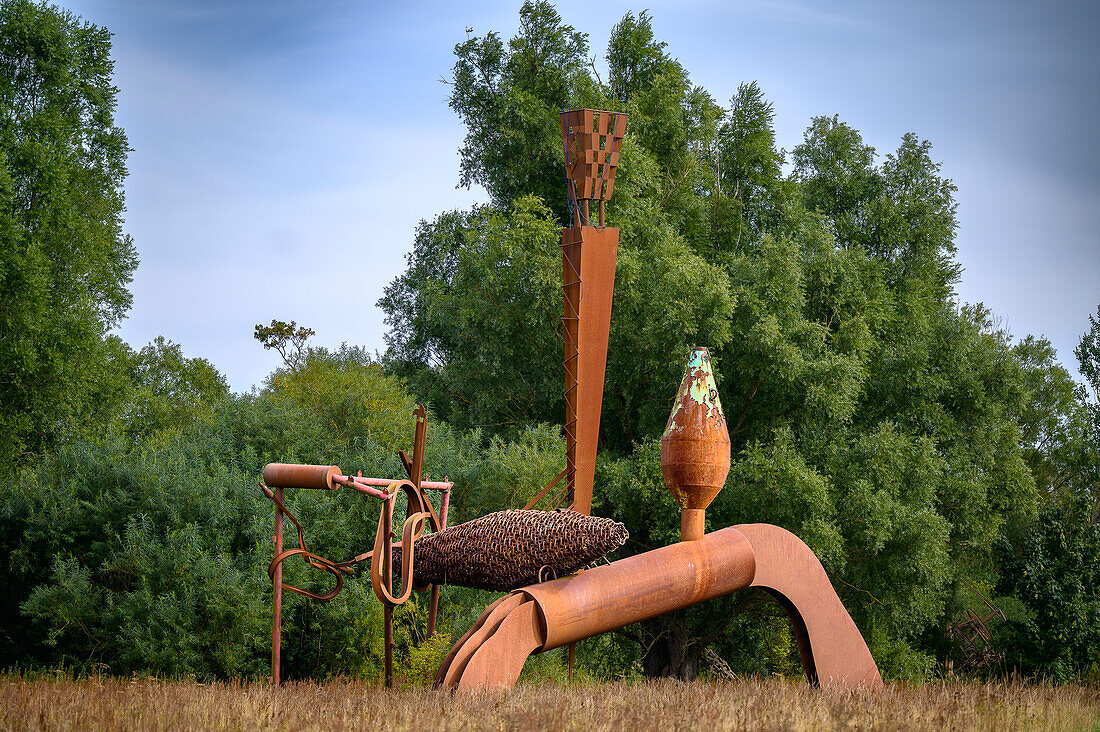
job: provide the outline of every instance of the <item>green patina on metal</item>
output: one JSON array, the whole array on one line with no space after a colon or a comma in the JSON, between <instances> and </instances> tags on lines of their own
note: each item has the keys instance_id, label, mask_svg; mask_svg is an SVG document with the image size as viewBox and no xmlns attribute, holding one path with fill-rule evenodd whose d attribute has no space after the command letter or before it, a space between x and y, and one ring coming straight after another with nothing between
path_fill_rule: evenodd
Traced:
<instances>
[{"instance_id":1,"label":"green patina on metal","mask_svg":"<svg viewBox=\"0 0 1100 732\"><path fill-rule=\"evenodd\" d=\"M704 347L696 347L690 353L686 367L685 375L675 400L672 413L662 436L668 436L677 426L677 418L689 405L688 399L704 408L706 418L721 421L725 419L718 393L708 349Z\"/></svg>"}]
</instances>

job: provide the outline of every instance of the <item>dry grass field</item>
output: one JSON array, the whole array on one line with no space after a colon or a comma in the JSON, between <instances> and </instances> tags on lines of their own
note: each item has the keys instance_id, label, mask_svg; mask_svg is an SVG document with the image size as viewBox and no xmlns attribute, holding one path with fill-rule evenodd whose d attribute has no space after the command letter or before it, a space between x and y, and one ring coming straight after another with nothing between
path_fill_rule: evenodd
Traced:
<instances>
[{"instance_id":1,"label":"dry grass field","mask_svg":"<svg viewBox=\"0 0 1100 732\"><path fill-rule=\"evenodd\" d=\"M149 680L92 679L77 681L21 678L0 676L0 730L308 730L563 729L584 730L705 729L709 732L734 729L795 730L844 729L928 730L1100 730L1100 689L1090 687L971 683L889 684L884 691L855 693L811 690L803 683L790 680L679 683L674 681L592 684L565 687L553 684L522 686L510 692L456 696L431 690L386 690L359 682L291 683L278 690L259 683L206 684Z\"/></svg>"}]
</instances>

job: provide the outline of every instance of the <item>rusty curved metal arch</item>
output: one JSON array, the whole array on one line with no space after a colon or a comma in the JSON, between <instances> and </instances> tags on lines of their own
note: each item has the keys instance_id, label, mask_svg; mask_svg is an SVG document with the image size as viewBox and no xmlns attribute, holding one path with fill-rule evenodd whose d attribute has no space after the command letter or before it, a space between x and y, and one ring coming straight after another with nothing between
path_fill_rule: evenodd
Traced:
<instances>
[{"instance_id":1,"label":"rusty curved metal arch","mask_svg":"<svg viewBox=\"0 0 1100 732\"><path fill-rule=\"evenodd\" d=\"M748 539L756 559L756 572L750 587L758 587L768 590L787 611L798 643L804 671L811 684L854 686L866 684L882 685L881 676L866 644L854 622L840 600L822 565L810 548L794 534L782 528L767 524L745 524L735 527Z\"/></svg>"},{"instance_id":2,"label":"rusty curved metal arch","mask_svg":"<svg viewBox=\"0 0 1100 732\"><path fill-rule=\"evenodd\" d=\"M882 680L864 640L845 609L813 552L793 533L768 524L749 524L718 530L696 541L682 542L634 556L569 577L517 590L489 607L471 632L462 638L443 662L436 678L444 687L470 690L513 687L528 656L750 587L763 587L777 597L790 615L809 683L843 687L881 686Z\"/></svg>"}]
</instances>

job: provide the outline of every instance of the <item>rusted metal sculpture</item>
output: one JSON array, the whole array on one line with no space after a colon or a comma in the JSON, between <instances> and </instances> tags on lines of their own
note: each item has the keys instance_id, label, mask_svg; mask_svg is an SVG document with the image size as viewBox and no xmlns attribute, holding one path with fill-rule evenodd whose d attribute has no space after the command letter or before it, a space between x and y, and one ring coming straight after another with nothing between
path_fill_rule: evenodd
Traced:
<instances>
[{"instance_id":1,"label":"rusted metal sculpture","mask_svg":"<svg viewBox=\"0 0 1100 732\"><path fill-rule=\"evenodd\" d=\"M620 547L628 537L626 527L621 523L605 518L590 516L563 509L553 511L511 510L496 512L418 539L415 544L416 584L435 583L507 592L520 587L574 573ZM400 548L394 547L395 560L400 559Z\"/></svg>"},{"instance_id":2,"label":"rusted metal sculpture","mask_svg":"<svg viewBox=\"0 0 1100 732\"><path fill-rule=\"evenodd\" d=\"M709 352L705 347L697 347L691 352L683 379L661 440L661 470L666 485L681 507L681 535L684 542L702 539L705 532L705 511L724 484L730 468L730 438L714 378Z\"/></svg>"},{"instance_id":3,"label":"rusted metal sculpture","mask_svg":"<svg viewBox=\"0 0 1100 732\"><path fill-rule=\"evenodd\" d=\"M591 513L591 502L604 382L619 232L618 228L605 227L605 203L612 194L622 140L625 134L627 114L583 109L563 113L561 120L567 175L567 194L573 226L562 231L564 313L563 318L566 417L564 427L567 443L565 500L577 513ZM599 208L597 225L593 226L589 218L590 204L597 200Z\"/></svg>"},{"instance_id":4,"label":"rusted metal sculpture","mask_svg":"<svg viewBox=\"0 0 1100 732\"><path fill-rule=\"evenodd\" d=\"M964 579L964 583L986 606L991 613L983 617L971 609L967 608L965 618L949 625L948 631L955 641L961 654L960 663L961 670L978 671L991 667L1003 659L1003 654L994 648L992 634L989 626L994 620L1006 621L1007 617L1002 610L993 603L972 584Z\"/></svg>"},{"instance_id":5,"label":"rusted metal sculpture","mask_svg":"<svg viewBox=\"0 0 1100 732\"><path fill-rule=\"evenodd\" d=\"M622 544L626 537L625 526L590 515L617 256L618 230L605 226L605 204L612 192L627 115L586 109L562 113L562 131L571 226L562 231L566 468L524 507L531 510L565 478L552 503L566 502L571 511L502 511L457 527L445 528L450 482L434 484L421 480L425 409L419 408L413 460L402 457L410 479L397 481L346 476L335 466L269 465L264 473L266 495L276 502L276 556L269 569L276 587L272 678L279 680L279 626L283 588L323 601L335 597L352 565L370 560L373 589L386 608L386 681L391 679L392 611L416 586L418 575L435 582L429 631L433 629L439 582L512 591L492 604L448 653L436 675L440 686L461 689L506 688L515 683L528 655L569 645L572 670L572 646L579 640L754 586L768 590L788 612L809 682L843 686L882 685L878 670L862 638L812 551L790 531L764 524L744 524L705 534L705 510L724 485L730 466L730 441L707 348L694 348L661 442L662 475L682 510L680 543L561 577ZM345 562L334 563L306 550L300 525L282 504L285 487L332 489L342 485L384 500L373 550ZM282 583L282 561L298 555L310 566L334 575L337 585L328 593L316 594ZM393 503L399 489L408 496L409 506L400 543L391 543ZM299 528L298 549L282 550L284 514ZM439 518L424 493L427 488L445 491ZM392 568L400 566L400 591L392 593ZM588 219L593 201L599 205L597 225ZM425 562L414 561L419 550Z\"/></svg>"},{"instance_id":6,"label":"rusted metal sculpture","mask_svg":"<svg viewBox=\"0 0 1100 732\"><path fill-rule=\"evenodd\" d=\"M458 689L507 688L514 684L529 654L552 649L750 587L766 588L788 612L809 682L840 686L881 685L881 677L862 637L840 601L815 555L799 538L782 528L764 524L741 525L703 534L704 511L722 487L730 465L730 444L707 350L699 347L693 350L662 441L662 470L668 487L683 509L681 542L567 577L518 589L490 606L471 630L452 649L437 673L437 684Z\"/></svg>"},{"instance_id":7,"label":"rusted metal sculpture","mask_svg":"<svg viewBox=\"0 0 1100 732\"><path fill-rule=\"evenodd\" d=\"M723 486L730 467L730 440L707 349L697 347L692 352L661 442L661 466L666 485L681 507L681 542L569 576L515 590L489 606L474 626L455 644L437 672L437 684L456 689L508 688L515 683L527 657L590 637L750 587L764 588L776 597L789 614L807 678L813 684L848 686L883 683L871 654L812 551L791 532L767 524L746 524L705 534L705 510ZM611 192L626 118L612 113L580 109L561 115L572 227L563 231L567 467L527 505L534 506L565 475L568 479L562 493L577 511L590 513L594 466L606 359L618 231L601 228L605 220L604 204ZM589 226L589 202L599 200L599 227Z\"/></svg>"},{"instance_id":8,"label":"rusted metal sculpture","mask_svg":"<svg viewBox=\"0 0 1100 732\"><path fill-rule=\"evenodd\" d=\"M446 479L442 482L422 481L424 449L426 438L426 409L422 403L414 413L416 420L413 455L411 459L402 451L400 456L409 478L396 480L344 475L338 466L283 464L273 463L264 467L261 490L277 507L274 538L275 556L267 571L273 583L272 682L277 686L281 679L281 620L284 589L321 602L335 598L343 588L344 574L352 574L354 566L370 561L370 575L373 591L384 606L385 679L387 686L392 685L393 608L405 602L412 591L415 544L427 527L438 533L446 527L452 482ZM342 562L333 562L306 549L302 526L284 504L285 488L335 490L346 487L383 502L372 550ZM283 562L299 555L307 566L333 575L336 584L328 593L318 594L282 582ZM400 543L390 544L396 497L403 493L408 499L408 509ZM298 547L284 550L284 515L291 520L298 532ZM432 585L427 634L431 636L435 630L438 607L438 585ZM399 551L402 582L396 596L392 589L393 550ZM438 516L424 490L443 492Z\"/></svg>"},{"instance_id":9,"label":"rusted metal sculpture","mask_svg":"<svg viewBox=\"0 0 1100 732\"><path fill-rule=\"evenodd\" d=\"M457 642L440 667L435 680L444 687L469 690L512 687L528 656L750 587L765 588L778 599L791 618L806 675L811 683L844 687L882 684L878 670L859 632L837 596L817 558L803 542L786 530L766 524L748 524L721 529L694 541L684 541L553 581L519 589L490 605L470 631Z\"/></svg>"},{"instance_id":10,"label":"rusted metal sculpture","mask_svg":"<svg viewBox=\"0 0 1100 732\"><path fill-rule=\"evenodd\" d=\"M384 607L385 635L385 676L387 685L392 684L393 609L407 600L413 590L432 590L427 636L434 634L440 584L506 591L575 572L621 546L628 536L624 525L612 520L566 510L552 511L512 510L493 513L458 526L447 527L447 512L452 482L422 481L423 452L426 439L426 409L418 406L413 458L400 453L410 480L392 480L343 475L338 466L283 464L268 464L263 471L262 491L277 507L274 557L267 571L274 585L272 679L276 685L280 681L281 614L284 589L323 603L336 597L343 587L345 574L351 574L356 565L369 561L372 589ZM301 524L283 503L285 488L331 490L347 487L383 501L372 550L342 562L334 562L307 550ZM298 556L311 568L333 575L335 585L326 593L316 593L282 582L283 562ZM391 544L394 505L399 493L407 496L408 507L400 541ZM298 547L283 549L283 516L289 518L298 532ZM423 491L438 490L443 492L439 516ZM394 568L401 578L398 590L393 589Z\"/></svg>"}]
</instances>

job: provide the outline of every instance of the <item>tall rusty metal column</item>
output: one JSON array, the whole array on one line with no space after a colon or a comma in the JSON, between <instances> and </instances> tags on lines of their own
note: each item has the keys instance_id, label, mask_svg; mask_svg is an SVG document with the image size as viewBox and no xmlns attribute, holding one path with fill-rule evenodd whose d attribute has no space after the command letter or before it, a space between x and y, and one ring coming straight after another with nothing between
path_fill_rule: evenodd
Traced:
<instances>
[{"instance_id":1,"label":"tall rusty metal column","mask_svg":"<svg viewBox=\"0 0 1100 732\"><path fill-rule=\"evenodd\" d=\"M605 202L611 196L627 115L613 112L582 109L562 113L562 136L566 166L567 190L572 226L562 231L564 313L563 318L567 457L566 462L567 500L576 512L591 513L592 490L605 374L619 229L605 226ZM591 201L598 201L598 222L594 226L589 219Z\"/></svg>"}]
</instances>

